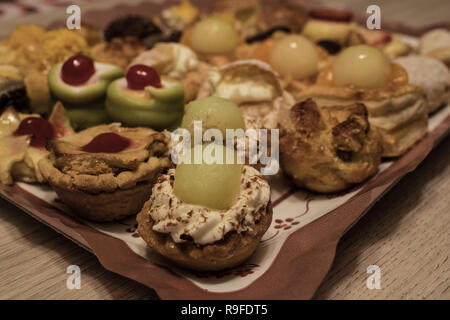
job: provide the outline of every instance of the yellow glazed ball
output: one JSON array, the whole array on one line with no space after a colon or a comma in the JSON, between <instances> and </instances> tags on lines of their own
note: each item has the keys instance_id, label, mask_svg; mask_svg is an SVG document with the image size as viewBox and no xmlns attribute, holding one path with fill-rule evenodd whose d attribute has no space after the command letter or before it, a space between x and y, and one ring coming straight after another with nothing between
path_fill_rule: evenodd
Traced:
<instances>
[{"instance_id":1,"label":"yellow glazed ball","mask_svg":"<svg viewBox=\"0 0 450 320\"><path fill-rule=\"evenodd\" d=\"M387 57L377 48L366 45L358 45L347 48L340 53L333 64L333 75L334 83L339 86L346 86L351 85L362 88L378 88L386 86L388 82L391 69L391 64Z\"/></svg>"},{"instance_id":2,"label":"yellow glazed ball","mask_svg":"<svg viewBox=\"0 0 450 320\"><path fill-rule=\"evenodd\" d=\"M302 80L313 76L318 73L318 58L317 51L313 43L304 37L299 35L290 35L279 40L273 49L270 58L272 66L283 76L289 76L297 80Z\"/></svg>"},{"instance_id":3,"label":"yellow glazed ball","mask_svg":"<svg viewBox=\"0 0 450 320\"><path fill-rule=\"evenodd\" d=\"M199 22L194 26L189 40L190 42L190 46L197 52L201 54L212 55L225 55L231 53L236 49L238 42L238 37L237 33L232 25L222 20L214 18L208 18Z\"/></svg>"}]
</instances>

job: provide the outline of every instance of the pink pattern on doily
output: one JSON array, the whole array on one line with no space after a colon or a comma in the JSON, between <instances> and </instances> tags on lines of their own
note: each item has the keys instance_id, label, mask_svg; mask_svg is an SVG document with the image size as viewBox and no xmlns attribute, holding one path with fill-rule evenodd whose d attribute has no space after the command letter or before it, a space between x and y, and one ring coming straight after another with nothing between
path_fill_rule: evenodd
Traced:
<instances>
[{"instance_id":1,"label":"pink pattern on doily","mask_svg":"<svg viewBox=\"0 0 450 320\"><path fill-rule=\"evenodd\" d=\"M254 273L254 269L258 267L260 265L251 263L246 263L248 264L243 264L234 268L228 269L221 271L197 272L199 271L189 271L189 273L198 278L222 278L227 276L244 277Z\"/></svg>"}]
</instances>

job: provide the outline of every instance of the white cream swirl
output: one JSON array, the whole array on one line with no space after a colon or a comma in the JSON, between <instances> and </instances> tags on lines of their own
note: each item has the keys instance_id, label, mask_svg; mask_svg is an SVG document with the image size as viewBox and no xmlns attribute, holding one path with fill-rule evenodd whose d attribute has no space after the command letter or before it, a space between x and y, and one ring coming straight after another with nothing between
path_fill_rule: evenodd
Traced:
<instances>
[{"instance_id":1,"label":"white cream swirl","mask_svg":"<svg viewBox=\"0 0 450 320\"><path fill-rule=\"evenodd\" d=\"M172 47L173 53L174 58L172 63L168 65L166 69L164 70L164 74L166 74L170 77L177 79L181 79L190 71L196 69L199 63L197 56L191 49L186 46L179 44L173 43L168 44Z\"/></svg>"},{"instance_id":2,"label":"white cream swirl","mask_svg":"<svg viewBox=\"0 0 450 320\"><path fill-rule=\"evenodd\" d=\"M185 203L178 199L173 192L173 185L175 169L168 170L168 174L160 176L152 191L150 202L149 214L154 222L153 231L170 234L173 241L179 243L191 240L196 244L205 245L221 240L229 231L235 231L239 233L251 230L253 225L266 214L268 204L270 200L270 187L259 171L249 166L244 166L241 181L241 190L237 200L233 206L226 210L214 210L202 206Z\"/></svg>"},{"instance_id":3,"label":"white cream swirl","mask_svg":"<svg viewBox=\"0 0 450 320\"><path fill-rule=\"evenodd\" d=\"M230 100L238 104L266 101L272 101L282 94L281 86L276 75L267 64L259 61L250 60L237 62L228 64L210 71L209 78L213 88L213 94Z\"/></svg>"}]
</instances>

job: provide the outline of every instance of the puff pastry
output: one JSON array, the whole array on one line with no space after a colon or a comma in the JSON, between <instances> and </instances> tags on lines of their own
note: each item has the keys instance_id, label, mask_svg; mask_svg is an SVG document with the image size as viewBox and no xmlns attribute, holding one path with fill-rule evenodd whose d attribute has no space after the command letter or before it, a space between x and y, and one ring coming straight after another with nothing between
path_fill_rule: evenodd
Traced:
<instances>
[{"instance_id":1,"label":"puff pastry","mask_svg":"<svg viewBox=\"0 0 450 320\"><path fill-rule=\"evenodd\" d=\"M406 71L400 65L393 63L391 69L390 81L386 87L373 89L358 88L351 86L340 87L333 84L333 76L331 68L324 71L319 75L315 84L304 89L295 98L300 101L311 97L321 106L352 104L356 102L363 102L367 109L371 126L380 134L383 147L383 156L388 157L399 156L405 152L423 137L427 133L428 113L425 95L421 89L408 83L408 77Z\"/></svg>"},{"instance_id":2,"label":"puff pastry","mask_svg":"<svg viewBox=\"0 0 450 320\"><path fill-rule=\"evenodd\" d=\"M319 106L313 99L308 99L295 105L281 114L280 123L282 131L280 142L280 163L285 174L290 177L297 186L323 193L327 193L340 191L365 180L376 172L381 160L382 149L377 132L370 127L366 107L360 103L349 105Z\"/></svg>"}]
</instances>

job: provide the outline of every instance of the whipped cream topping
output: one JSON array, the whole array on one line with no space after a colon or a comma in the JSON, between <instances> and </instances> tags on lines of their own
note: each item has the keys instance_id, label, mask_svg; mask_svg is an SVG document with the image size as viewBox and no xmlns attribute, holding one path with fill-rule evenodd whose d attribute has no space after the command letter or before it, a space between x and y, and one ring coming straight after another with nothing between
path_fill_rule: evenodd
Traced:
<instances>
[{"instance_id":1,"label":"whipped cream topping","mask_svg":"<svg viewBox=\"0 0 450 320\"><path fill-rule=\"evenodd\" d=\"M239 233L252 230L252 226L264 216L270 199L270 187L259 171L249 166L244 166L241 181L241 190L236 202L232 207L226 210L215 210L202 206L185 203L178 199L173 192L173 185L175 169L168 170L168 174L161 175L153 188L149 213L154 222L153 231L169 234L174 242L181 243L192 239L196 244L205 245L221 240L228 232L235 231Z\"/></svg>"},{"instance_id":2,"label":"whipped cream topping","mask_svg":"<svg viewBox=\"0 0 450 320\"><path fill-rule=\"evenodd\" d=\"M235 78L223 77L219 69L210 71L209 78L215 91L213 94L232 101L238 104L244 103L266 101L273 101L279 94L276 87L272 84L259 77L250 78L238 77Z\"/></svg>"},{"instance_id":3,"label":"whipped cream topping","mask_svg":"<svg viewBox=\"0 0 450 320\"><path fill-rule=\"evenodd\" d=\"M168 44L172 47L173 51L173 62L171 63L164 69L163 74L165 74L176 79L180 79L184 77L188 72L193 70L197 68L199 63L197 56L191 49L186 46L179 44L173 43Z\"/></svg>"}]
</instances>

